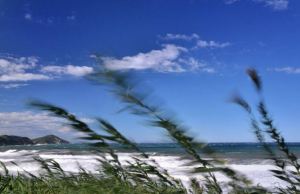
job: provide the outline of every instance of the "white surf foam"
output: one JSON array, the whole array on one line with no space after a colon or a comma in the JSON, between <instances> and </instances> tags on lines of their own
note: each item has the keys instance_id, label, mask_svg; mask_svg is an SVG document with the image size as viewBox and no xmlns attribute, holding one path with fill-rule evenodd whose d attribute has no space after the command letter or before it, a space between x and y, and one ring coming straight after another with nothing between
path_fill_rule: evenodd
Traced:
<instances>
[{"instance_id":1,"label":"white surf foam","mask_svg":"<svg viewBox=\"0 0 300 194\"><path fill-rule=\"evenodd\" d=\"M78 164L88 171L97 173L95 172L101 167L96 155L93 155L88 152L84 155L58 154L48 153L39 154L37 150L24 150L20 151L14 150L9 150L5 152L0 152L0 156L5 159L0 160L6 164L9 171L12 173L23 172L22 168L25 170L34 174L38 174L43 172L39 164L32 159L32 155L40 156L41 158L48 159L53 159L59 163L64 170L70 172L74 173L78 172ZM253 181L254 185L260 185L266 187L272 187L280 185L285 187L287 184L273 176L269 170L277 168L271 165L261 164L256 164L242 165L232 164L227 166L240 172L241 172ZM149 159L154 159L161 167L168 170L169 174L176 178L181 179L186 185L192 177L199 179L203 177L199 174L192 174L193 166L183 166L189 161L181 159L179 156L168 156L152 155ZM132 156L138 156L138 154L126 153L119 154L119 159L123 165L127 165L126 161L133 162ZM223 182L227 182L229 179L220 173L216 173L216 177L218 181ZM10 163L10 161L18 162L19 167Z\"/></svg>"}]
</instances>

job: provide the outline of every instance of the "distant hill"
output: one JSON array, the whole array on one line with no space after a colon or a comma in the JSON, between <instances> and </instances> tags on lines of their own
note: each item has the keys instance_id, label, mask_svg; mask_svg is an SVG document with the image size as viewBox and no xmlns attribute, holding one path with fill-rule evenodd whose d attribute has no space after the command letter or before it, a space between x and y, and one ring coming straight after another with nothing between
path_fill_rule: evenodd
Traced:
<instances>
[{"instance_id":1,"label":"distant hill","mask_svg":"<svg viewBox=\"0 0 300 194\"><path fill-rule=\"evenodd\" d=\"M27 137L23 137L10 135L3 135L1 136L0 137L0 146L11 145L34 145L34 142Z\"/></svg>"},{"instance_id":2,"label":"distant hill","mask_svg":"<svg viewBox=\"0 0 300 194\"><path fill-rule=\"evenodd\" d=\"M32 139L33 143L36 144L69 144L70 142L64 140L54 135L46 135L48 136L39 137L41 138Z\"/></svg>"}]
</instances>

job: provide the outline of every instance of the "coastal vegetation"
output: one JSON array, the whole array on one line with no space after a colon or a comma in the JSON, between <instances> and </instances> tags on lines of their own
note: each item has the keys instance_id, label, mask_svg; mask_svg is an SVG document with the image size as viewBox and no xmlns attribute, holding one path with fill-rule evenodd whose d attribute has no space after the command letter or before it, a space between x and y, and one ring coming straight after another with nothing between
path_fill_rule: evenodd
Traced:
<instances>
[{"instance_id":1,"label":"coastal vegetation","mask_svg":"<svg viewBox=\"0 0 300 194\"><path fill-rule=\"evenodd\" d=\"M48 135L41 137L33 139L31 140L36 144L67 144L71 143L58 137L52 134L50 135Z\"/></svg>"},{"instance_id":2,"label":"coastal vegetation","mask_svg":"<svg viewBox=\"0 0 300 194\"><path fill-rule=\"evenodd\" d=\"M27 137L23 137L11 135L3 135L1 136L0 137L0 146L15 145L27 145L46 144L68 144L69 142L62 139L54 135L49 135L41 137L34 139L30 139Z\"/></svg>"},{"instance_id":3,"label":"coastal vegetation","mask_svg":"<svg viewBox=\"0 0 300 194\"><path fill-rule=\"evenodd\" d=\"M28 137L24 137L9 135L1 135L0 138L0 146L11 145L34 145L34 142L30 139Z\"/></svg>"},{"instance_id":4,"label":"coastal vegetation","mask_svg":"<svg viewBox=\"0 0 300 194\"><path fill-rule=\"evenodd\" d=\"M87 78L94 84L106 85L112 93L124 104L124 108L119 112L128 111L134 115L140 116L146 120L150 126L163 129L173 141L185 149L191 160L184 165L193 167L193 174L201 175L202 179L190 179L190 185L184 185L180 180L173 177L135 143L124 136L111 124L103 118L97 118L100 128L95 130L72 114L62 108L42 102L31 102L30 105L47 112L54 116L65 119L74 130L84 134L81 139L89 141L91 146L102 149L95 149L99 166L99 170L95 172L89 172L79 166L78 173L65 172L56 161L38 157L34 158L44 170L42 174L36 175L26 171L13 176L2 162L2 170L0 177L0 193L99 193L192 193L199 194L204 193L215 194L228 193L239 194L272 193L300 193L300 167L295 156L288 147L284 139L273 124L273 120L269 115L263 98L261 81L257 72L253 69L248 69L247 73L253 82L260 97L258 105L258 110L261 118L257 120L250 106L243 98L237 95L233 96L231 101L241 106L249 114L252 128L258 140L263 146L269 158L273 160L278 170L271 170L275 177L288 183L288 187L264 188L258 185L253 185L249 179L242 174L226 166L226 161L218 156L218 151L207 146L207 142L200 142L195 140L194 136L190 135L187 129L176 122L176 118L168 116L159 105L149 102L149 93L138 91L138 82L134 80L130 74L103 69L101 72L90 74ZM126 165L121 164L118 154L109 146L112 141L140 154L132 157L132 161L127 161ZM272 147L266 142L266 136L270 137L285 157L279 157ZM217 172L222 173L230 180L226 183L219 182L214 174ZM201 148L201 153L208 154L210 159L205 158L196 150ZM287 170L288 165L293 166L294 170ZM46 142L45 138L38 141Z\"/></svg>"}]
</instances>

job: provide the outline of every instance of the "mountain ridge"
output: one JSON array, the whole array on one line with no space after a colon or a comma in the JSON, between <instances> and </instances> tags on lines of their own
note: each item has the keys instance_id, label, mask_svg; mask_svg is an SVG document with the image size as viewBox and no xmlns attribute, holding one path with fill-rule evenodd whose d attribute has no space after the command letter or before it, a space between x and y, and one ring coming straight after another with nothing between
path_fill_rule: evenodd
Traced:
<instances>
[{"instance_id":1,"label":"mountain ridge","mask_svg":"<svg viewBox=\"0 0 300 194\"><path fill-rule=\"evenodd\" d=\"M47 144L67 144L71 143L58 137L52 134L50 135L48 135L41 137L33 139L26 137L11 135L1 135L0 138L0 146L15 145L28 145Z\"/></svg>"},{"instance_id":2,"label":"mountain ridge","mask_svg":"<svg viewBox=\"0 0 300 194\"><path fill-rule=\"evenodd\" d=\"M33 144L67 144L71 143L58 137L52 134L50 135L48 135L41 137L33 139L31 140L35 143Z\"/></svg>"}]
</instances>

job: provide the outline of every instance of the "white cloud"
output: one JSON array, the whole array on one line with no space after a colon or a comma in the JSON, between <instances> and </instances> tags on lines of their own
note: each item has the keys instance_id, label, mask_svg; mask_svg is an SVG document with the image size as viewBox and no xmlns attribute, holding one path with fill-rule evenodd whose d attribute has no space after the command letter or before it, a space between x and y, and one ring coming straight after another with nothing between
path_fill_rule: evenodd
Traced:
<instances>
[{"instance_id":1,"label":"white cloud","mask_svg":"<svg viewBox=\"0 0 300 194\"><path fill-rule=\"evenodd\" d=\"M193 71L197 70L201 67L206 66L206 64L202 62L200 62L194 58L193 57L189 57L188 60L181 59L177 60L181 63L188 64L186 65L190 66L190 70Z\"/></svg>"},{"instance_id":2,"label":"white cloud","mask_svg":"<svg viewBox=\"0 0 300 194\"><path fill-rule=\"evenodd\" d=\"M1 134L14 135L18 135L22 134L22 136L27 136L30 138L55 133L66 133L72 130L71 128L65 125L61 125L66 123L65 119L60 118L56 117L48 116L48 114L44 112L42 113L34 113L30 111L23 112L4 112L0 113ZM89 123L95 122L94 120L90 119L83 118L82 121Z\"/></svg>"},{"instance_id":3,"label":"white cloud","mask_svg":"<svg viewBox=\"0 0 300 194\"><path fill-rule=\"evenodd\" d=\"M28 13L27 12L24 16L25 19L30 20L32 19L32 15Z\"/></svg>"},{"instance_id":4,"label":"white cloud","mask_svg":"<svg viewBox=\"0 0 300 194\"><path fill-rule=\"evenodd\" d=\"M266 6L273 8L275 10L286 10L288 7L289 1L287 0L267 0L266 2Z\"/></svg>"},{"instance_id":5,"label":"white cloud","mask_svg":"<svg viewBox=\"0 0 300 194\"><path fill-rule=\"evenodd\" d=\"M182 72L187 71L181 67L176 61L182 52L187 52L188 50L186 48L173 45L174 44L166 44L162 50L153 50L147 53L140 53L134 56L126 56L119 60L111 57L102 57L103 62L106 68L113 70L126 70L130 69L139 70L152 69L159 72Z\"/></svg>"},{"instance_id":6,"label":"white cloud","mask_svg":"<svg viewBox=\"0 0 300 194\"><path fill-rule=\"evenodd\" d=\"M43 73L51 73L60 74L64 74L66 73L66 69L62 66L46 66L42 67L40 71Z\"/></svg>"},{"instance_id":7,"label":"white cloud","mask_svg":"<svg viewBox=\"0 0 300 194\"><path fill-rule=\"evenodd\" d=\"M36 57L31 57L33 56L29 57L28 56L27 60L30 65L31 63L31 67L35 67L37 62L38 62L38 58ZM25 56L24 58L23 56L22 59L26 60Z\"/></svg>"},{"instance_id":8,"label":"white cloud","mask_svg":"<svg viewBox=\"0 0 300 194\"><path fill-rule=\"evenodd\" d=\"M9 74L20 73L24 73L26 69L31 69L35 67L38 60L36 57L31 57L25 58L27 57L15 58L9 57L5 59L1 59L0 57L0 74Z\"/></svg>"},{"instance_id":9,"label":"white cloud","mask_svg":"<svg viewBox=\"0 0 300 194\"><path fill-rule=\"evenodd\" d=\"M202 71L208 73L215 73L216 72L215 69L211 68L203 68Z\"/></svg>"},{"instance_id":10,"label":"white cloud","mask_svg":"<svg viewBox=\"0 0 300 194\"><path fill-rule=\"evenodd\" d=\"M72 66L74 65L58 66L53 65L47 66L42 66L38 65L39 59L36 57L22 57L18 58L7 55L0 56L0 82L19 81L43 80L56 78L59 76L53 76L53 74L59 75L64 74L75 76L83 76L93 72L93 68L86 66ZM38 69L40 71L37 73Z\"/></svg>"},{"instance_id":11,"label":"white cloud","mask_svg":"<svg viewBox=\"0 0 300 194\"><path fill-rule=\"evenodd\" d=\"M191 49L196 49L200 47L203 48L207 47L214 48L222 48L227 47L232 45L232 44L228 42L222 43L217 42L212 40L211 41L199 40L200 39L199 35L198 35L194 33L191 36L179 34L168 34L164 37L158 36L160 38L164 40L176 40L180 39L188 41L195 40L196 42L196 46L195 46Z\"/></svg>"},{"instance_id":12,"label":"white cloud","mask_svg":"<svg viewBox=\"0 0 300 194\"><path fill-rule=\"evenodd\" d=\"M203 47L218 48L222 48L227 47L231 45L232 44L228 42L224 43L220 43L213 41L208 41L200 40L196 43L198 44L193 48L199 48L197 47L205 48Z\"/></svg>"},{"instance_id":13,"label":"white cloud","mask_svg":"<svg viewBox=\"0 0 300 194\"><path fill-rule=\"evenodd\" d=\"M284 68L275 68L274 71L280 72L284 72L290 74L300 74L300 68L286 67L282 67ZM268 69L269 71L274 69Z\"/></svg>"},{"instance_id":14,"label":"white cloud","mask_svg":"<svg viewBox=\"0 0 300 194\"><path fill-rule=\"evenodd\" d=\"M259 46L266 46L266 44L264 42L260 41L258 43Z\"/></svg>"},{"instance_id":15,"label":"white cloud","mask_svg":"<svg viewBox=\"0 0 300 194\"><path fill-rule=\"evenodd\" d=\"M4 82L13 81L28 81L33 80L50 79L50 77L40 74L28 73L25 71L33 69L37 66L38 58L36 57L24 57L18 58L10 57L6 57L4 58L0 58L0 81Z\"/></svg>"},{"instance_id":16,"label":"white cloud","mask_svg":"<svg viewBox=\"0 0 300 194\"><path fill-rule=\"evenodd\" d=\"M85 75L93 72L93 68L91 67L83 66L79 66L67 65L66 68L68 74L75 76L83 76Z\"/></svg>"},{"instance_id":17,"label":"white cloud","mask_svg":"<svg viewBox=\"0 0 300 194\"><path fill-rule=\"evenodd\" d=\"M194 39L199 39L200 37L196 34L195 33L193 34L189 36L189 35L173 34L168 34L164 37L158 36L160 38L164 40L176 40L180 39L188 41L190 41Z\"/></svg>"},{"instance_id":18,"label":"white cloud","mask_svg":"<svg viewBox=\"0 0 300 194\"><path fill-rule=\"evenodd\" d=\"M85 123L92 123L96 122L96 120L87 118L80 118L79 120Z\"/></svg>"},{"instance_id":19,"label":"white cloud","mask_svg":"<svg viewBox=\"0 0 300 194\"><path fill-rule=\"evenodd\" d=\"M286 10L288 8L289 0L253 0L254 2L265 3L265 6L268 7L272 8L274 10L278 11L282 10Z\"/></svg>"},{"instance_id":20,"label":"white cloud","mask_svg":"<svg viewBox=\"0 0 300 194\"><path fill-rule=\"evenodd\" d=\"M65 121L61 119L56 117L51 117L46 114L47 113L42 113L36 114L30 111L25 111L27 112L10 112L0 113L0 121L2 129L2 134L15 134L13 135L19 134L26 135L23 133L26 133L34 135L35 133L39 133L43 131L45 131L45 133L49 133L49 131L59 130L60 128L61 132L66 132L70 130L69 128L63 127L60 125Z\"/></svg>"},{"instance_id":21,"label":"white cloud","mask_svg":"<svg viewBox=\"0 0 300 194\"><path fill-rule=\"evenodd\" d=\"M48 23L51 24L54 22L54 17L48 17L47 20Z\"/></svg>"},{"instance_id":22,"label":"white cloud","mask_svg":"<svg viewBox=\"0 0 300 194\"><path fill-rule=\"evenodd\" d=\"M2 84L0 87L7 89L16 88L23 87L21 86L26 86L29 84Z\"/></svg>"},{"instance_id":23,"label":"white cloud","mask_svg":"<svg viewBox=\"0 0 300 194\"><path fill-rule=\"evenodd\" d=\"M15 74L10 74L6 75L8 74L2 75L0 77L0 81L4 82L13 81L26 81L35 80L39 80L52 79L49 76L40 74L26 73L13 73Z\"/></svg>"},{"instance_id":24,"label":"white cloud","mask_svg":"<svg viewBox=\"0 0 300 194\"><path fill-rule=\"evenodd\" d=\"M75 15L70 15L72 16L68 16L67 19L70 20L75 20L76 19Z\"/></svg>"},{"instance_id":25,"label":"white cloud","mask_svg":"<svg viewBox=\"0 0 300 194\"><path fill-rule=\"evenodd\" d=\"M84 66L78 66L69 65L65 66L47 66L43 67L40 71L43 73L48 73L63 74L67 74L75 76L84 76L88 74L93 72L93 68L92 67Z\"/></svg>"},{"instance_id":26,"label":"white cloud","mask_svg":"<svg viewBox=\"0 0 300 194\"><path fill-rule=\"evenodd\" d=\"M227 4L232 4L240 0L224 0L224 3Z\"/></svg>"}]
</instances>

